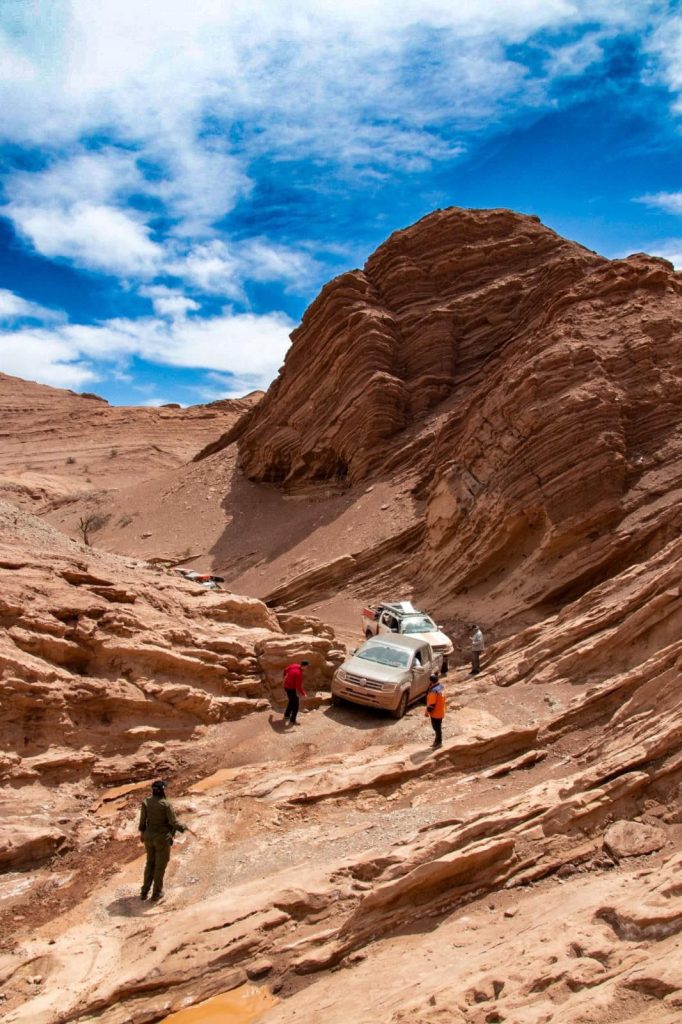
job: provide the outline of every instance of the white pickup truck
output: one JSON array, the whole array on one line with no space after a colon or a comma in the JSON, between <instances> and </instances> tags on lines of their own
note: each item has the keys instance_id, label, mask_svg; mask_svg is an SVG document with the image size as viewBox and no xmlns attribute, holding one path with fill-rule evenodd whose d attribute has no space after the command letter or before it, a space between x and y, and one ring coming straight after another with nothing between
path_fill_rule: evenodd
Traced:
<instances>
[{"instance_id":1,"label":"white pickup truck","mask_svg":"<svg viewBox=\"0 0 682 1024\"><path fill-rule=\"evenodd\" d=\"M386 633L396 633L404 635L417 635L429 644L435 655L442 657L441 674L447 673L449 659L453 651L452 641L428 615L416 609L407 601L399 601L364 607L362 615L362 627L366 639Z\"/></svg>"},{"instance_id":2,"label":"white pickup truck","mask_svg":"<svg viewBox=\"0 0 682 1024\"><path fill-rule=\"evenodd\" d=\"M367 639L336 671L332 680L331 691L333 703L338 703L340 699L363 705L385 709L396 718L402 718L410 704L427 692L431 673L438 671L442 656L434 654L428 642L421 636L401 636L392 634L387 636Z\"/></svg>"}]
</instances>

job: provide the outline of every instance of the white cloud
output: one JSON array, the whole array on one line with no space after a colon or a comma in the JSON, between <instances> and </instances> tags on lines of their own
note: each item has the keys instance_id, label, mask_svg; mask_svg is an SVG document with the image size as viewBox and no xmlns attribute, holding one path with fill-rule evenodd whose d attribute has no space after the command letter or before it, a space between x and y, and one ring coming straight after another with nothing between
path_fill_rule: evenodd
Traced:
<instances>
[{"instance_id":1,"label":"white cloud","mask_svg":"<svg viewBox=\"0 0 682 1024\"><path fill-rule=\"evenodd\" d=\"M664 210L666 212L674 214L682 214L682 192L658 192L660 193L649 194L639 197L634 201L656 208Z\"/></svg>"},{"instance_id":2,"label":"white cloud","mask_svg":"<svg viewBox=\"0 0 682 1024\"><path fill-rule=\"evenodd\" d=\"M0 336L0 353L31 374L42 356L53 383L93 379L103 362L136 355L180 366L206 366L267 384L282 359L290 323L276 313L266 318L228 313L204 320L192 294L203 293L245 303L247 281L280 282L290 289L305 289L319 270L304 246L284 245L266 237L230 238L225 220L251 191L263 165L285 182L289 165L305 160L331 188L351 186L359 174L381 180L399 170L418 173L438 161L453 161L465 151L469 132L502 123L507 115L549 104L556 80L582 72L601 59L603 43L619 32L638 33L651 64L647 74L682 92L682 29L657 0L477 0L366 0L339 5L338 0L229 0L60 0L59 4L0 4L0 140L38 152L43 163L36 169L4 172L2 212L40 254L148 286L156 315L138 320L112 319L96 327L77 325ZM533 38L533 61L524 61L522 45ZM562 30L570 30L571 43L558 41ZM179 287L161 289L173 277Z\"/></svg>"},{"instance_id":3,"label":"white cloud","mask_svg":"<svg viewBox=\"0 0 682 1024\"><path fill-rule=\"evenodd\" d=\"M662 82L678 96L677 103L678 111L682 110L682 101L680 97L682 93L682 19L678 15L665 20L653 34L648 46L648 50L652 59L649 71L650 78L654 81Z\"/></svg>"},{"instance_id":4,"label":"white cloud","mask_svg":"<svg viewBox=\"0 0 682 1024\"><path fill-rule=\"evenodd\" d=\"M141 403L145 407L157 408L166 405L172 404L171 400L166 398L160 397L147 399Z\"/></svg>"},{"instance_id":5,"label":"white cloud","mask_svg":"<svg viewBox=\"0 0 682 1024\"><path fill-rule=\"evenodd\" d=\"M469 126L473 117L495 117L506 103L540 103L554 74L567 74L601 56L590 30L587 43L566 47L537 82L520 60L507 57L506 46L522 43L535 33L600 24L602 35L654 25L661 6L654 0L629 0L628 4L589 0L479 0L475 5L458 0L372 0L342 5L333 0L299 0L295 6L275 0L198 0L188 5L185 0L71 0L36 11L28 4L13 17L26 23L4 45L11 57L0 68L0 91L5 135L14 141L61 147L101 129L132 146L157 169L157 192L177 219L180 232L199 234L249 190L249 160L263 153L295 158L304 154L342 164L357 158L392 167L410 153L426 161L439 158L438 124Z\"/></svg>"},{"instance_id":6,"label":"white cloud","mask_svg":"<svg viewBox=\"0 0 682 1024\"><path fill-rule=\"evenodd\" d=\"M244 297L240 264L236 255L226 243L219 239L193 246L187 253L166 264L165 270L171 277L178 277L205 294L217 294L231 299L240 300Z\"/></svg>"},{"instance_id":7,"label":"white cloud","mask_svg":"<svg viewBox=\"0 0 682 1024\"><path fill-rule=\"evenodd\" d=\"M18 231L29 239L36 250L46 256L68 259L87 269L118 274L124 277L153 277L159 270L163 254L161 247L151 240L146 226L129 214L112 207L79 203L67 208L10 205L3 210L10 217Z\"/></svg>"},{"instance_id":8,"label":"white cloud","mask_svg":"<svg viewBox=\"0 0 682 1024\"><path fill-rule=\"evenodd\" d=\"M219 295L237 301L245 301L243 283L245 279L263 282L280 281L292 287L303 286L311 282L317 268L315 260L306 252L271 242L261 236L229 244L217 239L194 246L181 256L166 264L165 271L168 275L180 278L203 293Z\"/></svg>"},{"instance_id":9,"label":"white cloud","mask_svg":"<svg viewBox=\"0 0 682 1024\"><path fill-rule=\"evenodd\" d=\"M280 367L289 344L289 334L294 325L283 313L273 313L260 316L251 313L239 314L226 311L221 315L209 318L165 319L150 317L133 320L122 318L108 320L98 325L66 324L22 328L0 333L0 367L4 372L58 386L73 387L110 375L112 366L119 372L134 355L152 363L178 367L206 369L229 374L250 382L246 390L268 386Z\"/></svg>"},{"instance_id":10,"label":"white cloud","mask_svg":"<svg viewBox=\"0 0 682 1024\"><path fill-rule=\"evenodd\" d=\"M151 299L154 311L160 316L165 316L175 319L184 317L190 312L197 312L200 308L199 303L185 295L181 292L161 285L155 285L140 289L140 294Z\"/></svg>"},{"instance_id":11,"label":"white cloud","mask_svg":"<svg viewBox=\"0 0 682 1024\"><path fill-rule=\"evenodd\" d=\"M0 322L10 322L25 319L34 319L42 322L63 319L63 312L50 309L26 300L17 294L5 289L0 289Z\"/></svg>"}]
</instances>

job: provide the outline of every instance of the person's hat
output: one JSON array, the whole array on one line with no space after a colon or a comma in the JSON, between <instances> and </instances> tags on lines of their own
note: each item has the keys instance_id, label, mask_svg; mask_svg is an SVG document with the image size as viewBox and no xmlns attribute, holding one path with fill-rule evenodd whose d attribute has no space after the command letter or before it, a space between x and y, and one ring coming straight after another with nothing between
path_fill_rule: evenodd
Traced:
<instances>
[{"instance_id":1,"label":"person's hat","mask_svg":"<svg viewBox=\"0 0 682 1024\"><path fill-rule=\"evenodd\" d=\"M430 682L437 682L439 678L439 677L438 673L434 673L430 675Z\"/></svg>"},{"instance_id":2,"label":"person's hat","mask_svg":"<svg viewBox=\"0 0 682 1024\"><path fill-rule=\"evenodd\" d=\"M165 792L166 784L164 780L157 780L152 783L152 791L153 795L163 795Z\"/></svg>"}]
</instances>

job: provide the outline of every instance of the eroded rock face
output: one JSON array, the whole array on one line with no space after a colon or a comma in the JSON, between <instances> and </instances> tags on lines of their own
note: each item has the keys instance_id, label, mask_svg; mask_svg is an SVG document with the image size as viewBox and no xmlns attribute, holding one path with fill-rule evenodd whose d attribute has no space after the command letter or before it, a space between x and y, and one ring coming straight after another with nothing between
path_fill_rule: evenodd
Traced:
<instances>
[{"instance_id":1,"label":"eroded rock face","mask_svg":"<svg viewBox=\"0 0 682 1024\"><path fill-rule=\"evenodd\" d=\"M413 583L430 601L472 615L509 615L531 607L550 611L668 540L677 531L682 458L679 429L682 400L682 283L669 262L641 254L611 262L557 235L532 218L508 212L451 209L437 212L389 238L360 270L331 281L305 314L277 382L247 419L239 442L242 468L249 478L301 489L320 481L353 484L365 479L410 474L415 496L422 499L420 551L414 561ZM294 578L277 592L287 607L296 607ZM336 562L336 573L351 579L359 570ZM305 583L316 586L314 566Z\"/></svg>"},{"instance_id":2,"label":"eroded rock face","mask_svg":"<svg viewBox=\"0 0 682 1024\"><path fill-rule=\"evenodd\" d=\"M618 821L608 829L604 836L604 845L610 854L618 859L648 854L660 849L665 845L667 838L666 834L661 828L634 821Z\"/></svg>"},{"instance_id":3,"label":"eroded rock face","mask_svg":"<svg viewBox=\"0 0 682 1024\"><path fill-rule=\"evenodd\" d=\"M0 452L0 496L35 512L42 512L51 506L111 487L126 486L187 462L209 441L230 427L257 402L260 392L242 399L217 401L208 405L183 408L176 404L157 408L127 408L111 406L98 396L49 387L0 373L0 415L2 419L2 448Z\"/></svg>"},{"instance_id":4,"label":"eroded rock face","mask_svg":"<svg viewBox=\"0 0 682 1024\"><path fill-rule=\"evenodd\" d=\"M565 240L533 219L504 210L472 211L449 209L429 215L408 229L394 233L369 259L363 270L344 274L328 284L305 314L279 377L247 424L240 442L243 469L251 479L291 484L320 480L359 480L381 465L399 435L423 421L426 413L456 391L469 392L469 382L499 350L528 329L551 296L568 291L575 282L605 261L580 246Z\"/></svg>"},{"instance_id":5,"label":"eroded rock face","mask_svg":"<svg viewBox=\"0 0 682 1024\"><path fill-rule=\"evenodd\" d=\"M63 848L67 838L62 830L54 827L54 814L70 819L78 787L109 785L144 778L173 766L174 755L167 744L189 739L205 726L239 718L269 706L270 667L277 659L262 652L281 648L283 655L308 649L321 681L328 678L334 634L318 625L323 637L312 634L315 623L300 617L289 622L285 635L275 613L258 600L220 591L210 592L172 574L81 546L29 515L0 502L0 566L3 582L0 598L0 793L4 818L0 834L0 867L14 867L43 860ZM35 804L42 808L27 828L27 815ZM295 626L308 630L298 636Z\"/></svg>"}]
</instances>

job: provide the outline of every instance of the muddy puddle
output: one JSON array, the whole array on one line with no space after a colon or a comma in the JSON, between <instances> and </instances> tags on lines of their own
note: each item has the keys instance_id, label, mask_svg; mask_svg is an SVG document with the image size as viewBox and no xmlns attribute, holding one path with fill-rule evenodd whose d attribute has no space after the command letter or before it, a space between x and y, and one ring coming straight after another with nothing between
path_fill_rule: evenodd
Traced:
<instances>
[{"instance_id":1,"label":"muddy puddle","mask_svg":"<svg viewBox=\"0 0 682 1024\"><path fill-rule=\"evenodd\" d=\"M247 984L182 1010L178 1011L163 1019L162 1024L252 1024L268 1009L275 1005L278 1000L266 989Z\"/></svg>"}]
</instances>

